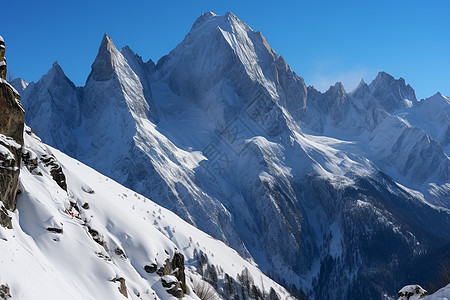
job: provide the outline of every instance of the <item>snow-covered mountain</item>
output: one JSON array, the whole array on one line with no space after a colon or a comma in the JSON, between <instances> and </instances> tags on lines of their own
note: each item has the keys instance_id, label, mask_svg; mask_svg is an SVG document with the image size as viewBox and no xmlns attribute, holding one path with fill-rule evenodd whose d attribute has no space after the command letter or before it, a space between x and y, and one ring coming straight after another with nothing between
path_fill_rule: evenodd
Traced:
<instances>
[{"instance_id":1,"label":"snow-covered mountain","mask_svg":"<svg viewBox=\"0 0 450 300\"><path fill-rule=\"evenodd\" d=\"M178 299L166 291L172 292L170 285L179 281L181 276L185 282L184 299L200 299L193 291L200 295L205 289L214 294L214 299L228 299L235 294L259 293L268 299L290 299L289 293L262 273L254 264L247 261L221 242L207 235L147 198L130 190L66 155L44 144L32 133L30 128L25 128L25 145L22 150L25 159L20 172L19 194L15 212L11 213L13 229L0 227L0 299L13 299L125 299ZM61 182L53 173L54 168L59 168L65 180ZM170 275L163 274L164 268L171 271ZM241 283L248 280L249 288Z\"/></svg>"},{"instance_id":2,"label":"snow-covered mountain","mask_svg":"<svg viewBox=\"0 0 450 300\"><path fill-rule=\"evenodd\" d=\"M231 13L221 16L208 12L198 18L183 41L155 65L152 61L146 63L127 46L118 52L110 37L104 36L85 87L75 87L56 64L38 83L31 83L23 90L22 101L27 112L26 121L44 141L174 212L190 223L229 245L246 258L257 263L264 272L288 288L303 289L311 299L380 298L386 293L390 296L405 283L405 265L450 243L450 197L448 143L448 113L436 120L432 117L435 101L417 101L413 89L402 79L397 80L382 71L369 86L363 80L358 88L348 94L339 82L324 93L309 87L268 44L265 38ZM443 105L438 111L448 110L448 97L436 101ZM413 120L429 115L426 127Z\"/></svg>"}]
</instances>

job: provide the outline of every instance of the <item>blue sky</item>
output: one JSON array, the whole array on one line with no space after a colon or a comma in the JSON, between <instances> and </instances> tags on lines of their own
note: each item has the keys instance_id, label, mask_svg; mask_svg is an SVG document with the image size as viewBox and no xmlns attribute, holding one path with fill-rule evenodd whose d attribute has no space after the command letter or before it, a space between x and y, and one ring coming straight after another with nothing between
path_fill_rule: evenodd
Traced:
<instances>
[{"instance_id":1,"label":"blue sky","mask_svg":"<svg viewBox=\"0 0 450 300\"><path fill-rule=\"evenodd\" d=\"M325 90L337 81L342 81L347 91L351 91L363 76L367 83L375 77L378 71L385 71L397 78L402 77L414 88L419 99L433 95L437 91L450 96L450 0L408 1L392 0L362 1L237 1L233 0L223 1L116 1L60 1L13 1L3 2L0 34L4 37L7 47L8 67L14 77L21 77L28 81L36 81L47 72L55 60L59 62L68 77L77 85L84 85L104 32L109 34L118 48L128 45L146 60L151 59L155 62L181 42L198 16L207 11L223 14L230 10L255 30L261 31L275 51L283 56L294 71L305 79L307 84Z\"/></svg>"}]
</instances>

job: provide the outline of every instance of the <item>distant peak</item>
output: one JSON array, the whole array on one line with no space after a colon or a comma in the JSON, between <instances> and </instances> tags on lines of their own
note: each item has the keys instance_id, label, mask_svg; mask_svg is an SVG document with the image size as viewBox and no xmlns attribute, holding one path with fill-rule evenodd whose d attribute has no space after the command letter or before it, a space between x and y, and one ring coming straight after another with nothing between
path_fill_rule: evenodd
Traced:
<instances>
[{"instance_id":1,"label":"distant peak","mask_svg":"<svg viewBox=\"0 0 450 300\"><path fill-rule=\"evenodd\" d=\"M345 95L346 93L345 89L342 83L343 82L336 82L334 85L330 86L330 87L325 93L329 95L339 96Z\"/></svg>"},{"instance_id":2,"label":"distant peak","mask_svg":"<svg viewBox=\"0 0 450 300\"><path fill-rule=\"evenodd\" d=\"M365 82L363 78L361 80L355 89L355 91L360 89L364 89L368 88L368 86L366 82Z\"/></svg>"},{"instance_id":3,"label":"distant peak","mask_svg":"<svg viewBox=\"0 0 450 300\"><path fill-rule=\"evenodd\" d=\"M427 100L437 101L450 102L450 98L444 95L438 91L437 93L436 93L432 96L426 99Z\"/></svg>"},{"instance_id":4,"label":"distant peak","mask_svg":"<svg viewBox=\"0 0 450 300\"><path fill-rule=\"evenodd\" d=\"M64 72L61 67L59 63L57 62L59 61L55 61L52 65L52 66L48 72L49 73L53 73L58 75L62 75L65 76Z\"/></svg>"},{"instance_id":5,"label":"distant peak","mask_svg":"<svg viewBox=\"0 0 450 300\"><path fill-rule=\"evenodd\" d=\"M330 89L335 90L345 90L343 85L342 82L338 81L340 82L336 82L332 87L331 85Z\"/></svg>"},{"instance_id":6,"label":"distant peak","mask_svg":"<svg viewBox=\"0 0 450 300\"><path fill-rule=\"evenodd\" d=\"M414 89L408 84L406 84L405 79L402 78L396 79L391 75L385 72L379 72L375 79L369 84L370 92L378 101L381 105L386 111L391 112L400 108L409 107L414 104L417 100Z\"/></svg>"},{"instance_id":7,"label":"distant peak","mask_svg":"<svg viewBox=\"0 0 450 300\"><path fill-rule=\"evenodd\" d=\"M362 78L358 85L352 90L350 94L357 97L362 97L366 92L369 93L369 87L366 82L365 82L363 78Z\"/></svg>"}]
</instances>

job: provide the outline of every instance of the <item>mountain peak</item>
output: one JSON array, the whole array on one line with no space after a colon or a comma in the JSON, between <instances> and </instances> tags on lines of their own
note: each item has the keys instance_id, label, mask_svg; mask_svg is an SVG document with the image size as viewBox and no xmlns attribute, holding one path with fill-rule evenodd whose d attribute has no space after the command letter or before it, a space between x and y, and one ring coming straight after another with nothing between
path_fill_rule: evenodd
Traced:
<instances>
[{"instance_id":1,"label":"mountain peak","mask_svg":"<svg viewBox=\"0 0 450 300\"><path fill-rule=\"evenodd\" d=\"M443 106L445 110L446 109L447 109L450 104L450 98L443 95L442 93L438 92L437 93L430 97L422 101L419 102L424 103L429 103L431 102L436 104L434 105Z\"/></svg>"},{"instance_id":2,"label":"mountain peak","mask_svg":"<svg viewBox=\"0 0 450 300\"><path fill-rule=\"evenodd\" d=\"M371 82L369 86L371 94L378 100L380 104L386 111L391 112L397 109L411 106L417 102L414 89L408 84L406 84L403 78L396 79L391 75L385 72L379 72L375 79Z\"/></svg>"},{"instance_id":3,"label":"mountain peak","mask_svg":"<svg viewBox=\"0 0 450 300\"><path fill-rule=\"evenodd\" d=\"M62 68L58 62L59 61L55 61L52 65L52 66L49 70L45 76L50 77L66 77L64 72Z\"/></svg>"},{"instance_id":4,"label":"mountain peak","mask_svg":"<svg viewBox=\"0 0 450 300\"><path fill-rule=\"evenodd\" d=\"M362 78L360 82L354 90L350 92L351 95L356 97L359 98L363 97L365 93L370 93L369 87L366 82L365 82L363 78Z\"/></svg>"},{"instance_id":5,"label":"mountain peak","mask_svg":"<svg viewBox=\"0 0 450 300\"><path fill-rule=\"evenodd\" d=\"M52 66L48 72L49 73L53 73L59 75L57 76L61 76L61 75L65 77L65 74L62 68L58 62L59 61L55 61L52 65Z\"/></svg>"},{"instance_id":6,"label":"mountain peak","mask_svg":"<svg viewBox=\"0 0 450 300\"><path fill-rule=\"evenodd\" d=\"M88 80L91 78L97 81L106 81L112 78L114 71L115 61L118 51L115 46L111 38L105 33L103 37L96 57L94 62L91 67L91 72L88 78Z\"/></svg>"},{"instance_id":7,"label":"mountain peak","mask_svg":"<svg viewBox=\"0 0 450 300\"><path fill-rule=\"evenodd\" d=\"M206 22L211 18L217 16L216 14L211 11L209 11L204 13L199 17L197 18L192 27L191 30L198 27L202 25Z\"/></svg>"},{"instance_id":8,"label":"mountain peak","mask_svg":"<svg viewBox=\"0 0 450 300\"><path fill-rule=\"evenodd\" d=\"M345 93L345 89L342 83L343 82L336 82L334 85L330 86L330 87L327 92L329 91L333 93Z\"/></svg>"}]
</instances>

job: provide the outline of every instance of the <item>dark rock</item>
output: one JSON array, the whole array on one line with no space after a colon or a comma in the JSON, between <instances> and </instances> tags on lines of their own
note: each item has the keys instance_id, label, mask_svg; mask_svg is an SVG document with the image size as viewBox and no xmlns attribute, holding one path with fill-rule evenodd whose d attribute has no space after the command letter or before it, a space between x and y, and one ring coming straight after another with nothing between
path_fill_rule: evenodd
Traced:
<instances>
[{"instance_id":1,"label":"dark rock","mask_svg":"<svg viewBox=\"0 0 450 300\"><path fill-rule=\"evenodd\" d=\"M122 277L117 277L115 278L110 280L110 282L120 282L120 284L119 289L118 287L120 293L127 298L128 298L127 288L125 283L125 279Z\"/></svg>"},{"instance_id":2,"label":"dark rock","mask_svg":"<svg viewBox=\"0 0 450 300\"><path fill-rule=\"evenodd\" d=\"M162 277L166 275L171 275L176 277L179 283L179 287L182 293L181 297L177 296L175 297L182 298L187 291L185 278L184 265L184 257L180 252L176 252L172 260L166 259L165 264L156 271L158 275ZM179 295L178 288L171 288L175 294ZM175 296L174 294L168 290L169 293Z\"/></svg>"},{"instance_id":3,"label":"dark rock","mask_svg":"<svg viewBox=\"0 0 450 300\"><path fill-rule=\"evenodd\" d=\"M104 254L100 252L96 252L96 255L100 258L105 260L106 261L111 261L111 258L107 255Z\"/></svg>"},{"instance_id":4,"label":"dark rock","mask_svg":"<svg viewBox=\"0 0 450 300\"><path fill-rule=\"evenodd\" d=\"M114 251L116 255L120 256L121 258L125 259L127 258L123 250L118 247L116 247Z\"/></svg>"},{"instance_id":5,"label":"dark rock","mask_svg":"<svg viewBox=\"0 0 450 300\"><path fill-rule=\"evenodd\" d=\"M23 147L24 114L25 114L24 110L20 101L20 96L11 85L4 80L0 80L0 111L2 112L0 115L0 133L12 138L19 144Z\"/></svg>"},{"instance_id":6,"label":"dark rock","mask_svg":"<svg viewBox=\"0 0 450 300\"><path fill-rule=\"evenodd\" d=\"M50 174L55 182L64 190L67 191L67 187L66 178L61 167L54 156L54 155L49 156L47 155L43 155L40 159L44 164L45 167L49 167L50 169Z\"/></svg>"},{"instance_id":7,"label":"dark rock","mask_svg":"<svg viewBox=\"0 0 450 300\"><path fill-rule=\"evenodd\" d=\"M10 218L7 211L3 205L0 209L0 225L4 227L5 228L12 229L11 216Z\"/></svg>"},{"instance_id":8,"label":"dark rock","mask_svg":"<svg viewBox=\"0 0 450 300\"><path fill-rule=\"evenodd\" d=\"M105 241L104 242L103 236L101 236L97 230L93 229L89 226L87 226L89 234L91 235L94 241L100 245L108 252L108 248Z\"/></svg>"},{"instance_id":9,"label":"dark rock","mask_svg":"<svg viewBox=\"0 0 450 300\"><path fill-rule=\"evenodd\" d=\"M5 80L6 74L5 44L3 39L0 35L0 129L0 200L7 210L14 210L16 206L16 198L18 187L18 180L20 171L21 157L21 149L24 142L23 138L24 124L24 110L20 101L20 96L16 90ZM12 229L11 220L6 210L2 208L0 215L0 219L1 225Z\"/></svg>"},{"instance_id":10,"label":"dark rock","mask_svg":"<svg viewBox=\"0 0 450 300\"><path fill-rule=\"evenodd\" d=\"M38 161L36 156L33 157L32 152L28 150L24 149L22 151L22 159L25 165L30 172L31 174L38 166Z\"/></svg>"},{"instance_id":11,"label":"dark rock","mask_svg":"<svg viewBox=\"0 0 450 300\"><path fill-rule=\"evenodd\" d=\"M184 269L185 271L184 261L184 257L181 253L177 252L176 251L173 258L171 263L172 269L172 275L173 275L182 283L183 291L186 292L186 287L185 274Z\"/></svg>"},{"instance_id":12,"label":"dark rock","mask_svg":"<svg viewBox=\"0 0 450 300\"><path fill-rule=\"evenodd\" d=\"M182 287L182 283L173 276L164 275L161 279L162 286L166 289L167 292L175 297L179 298L183 298L184 296L183 288Z\"/></svg>"},{"instance_id":13,"label":"dark rock","mask_svg":"<svg viewBox=\"0 0 450 300\"><path fill-rule=\"evenodd\" d=\"M151 273L149 274L156 272L157 270L157 265L154 263L150 264L152 265L148 265L144 266L144 270L148 273Z\"/></svg>"},{"instance_id":14,"label":"dark rock","mask_svg":"<svg viewBox=\"0 0 450 300\"><path fill-rule=\"evenodd\" d=\"M10 293L10 289L8 285L2 284L0 286L0 299L7 300L5 299L10 299L12 297Z\"/></svg>"},{"instance_id":15,"label":"dark rock","mask_svg":"<svg viewBox=\"0 0 450 300\"><path fill-rule=\"evenodd\" d=\"M15 142L12 138L0 135L0 201L2 202L6 209L13 211L16 205L16 198L18 187L18 182L20 170L21 146Z\"/></svg>"},{"instance_id":16,"label":"dark rock","mask_svg":"<svg viewBox=\"0 0 450 300\"><path fill-rule=\"evenodd\" d=\"M69 201L71 208L75 209L79 214L80 212L80 210L76 202Z\"/></svg>"},{"instance_id":17,"label":"dark rock","mask_svg":"<svg viewBox=\"0 0 450 300\"><path fill-rule=\"evenodd\" d=\"M48 231L56 233L61 234L63 233L63 229L58 228L48 227L47 229Z\"/></svg>"},{"instance_id":18,"label":"dark rock","mask_svg":"<svg viewBox=\"0 0 450 300\"><path fill-rule=\"evenodd\" d=\"M86 210L90 209L90 207L88 203L87 202L83 204L82 207L82 208Z\"/></svg>"}]
</instances>

